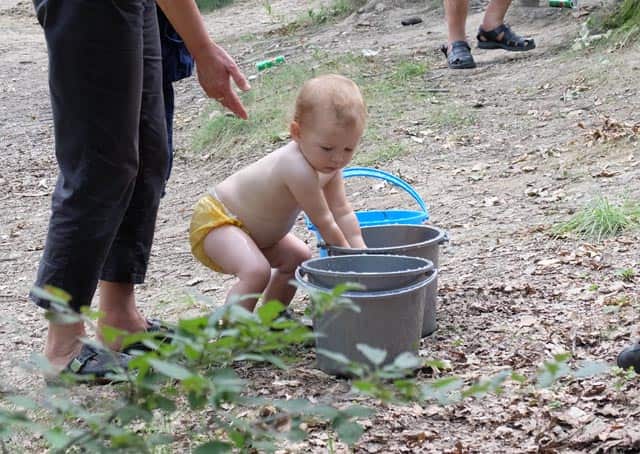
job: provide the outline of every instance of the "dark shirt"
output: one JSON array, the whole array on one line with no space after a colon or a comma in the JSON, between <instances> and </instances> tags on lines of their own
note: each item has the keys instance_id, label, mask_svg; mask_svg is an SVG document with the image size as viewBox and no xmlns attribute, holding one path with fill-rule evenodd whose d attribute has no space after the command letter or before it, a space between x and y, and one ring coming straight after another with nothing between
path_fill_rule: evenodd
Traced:
<instances>
[{"instance_id":1,"label":"dark shirt","mask_svg":"<svg viewBox=\"0 0 640 454\"><path fill-rule=\"evenodd\" d=\"M162 52L163 74L163 80L165 84L177 81L183 79L192 75L194 63L193 58L187 49L183 41L159 7L158 10L158 19Z\"/></svg>"}]
</instances>

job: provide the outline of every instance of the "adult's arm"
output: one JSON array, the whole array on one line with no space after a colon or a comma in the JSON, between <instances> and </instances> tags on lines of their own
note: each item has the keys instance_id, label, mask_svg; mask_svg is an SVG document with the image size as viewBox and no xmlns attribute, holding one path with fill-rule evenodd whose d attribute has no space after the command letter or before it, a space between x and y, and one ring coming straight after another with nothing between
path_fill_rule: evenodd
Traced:
<instances>
[{"instance_id":1,"label":"adult's arm","mask_svg":"<svg viewBox=\"0 0 640 454\"><path fill-rule=\"evenodd\" d=\"M195 61L199 83L209 98L215 99L242 119L247 119L247 113L242 103L232 87L230 79L242 90L250 90L250 85L233 60L224 49L211 40L206 29L200 13L194 0L157 0L158 4L175 29L182 38Z\"/></svg>"}]
</instances>

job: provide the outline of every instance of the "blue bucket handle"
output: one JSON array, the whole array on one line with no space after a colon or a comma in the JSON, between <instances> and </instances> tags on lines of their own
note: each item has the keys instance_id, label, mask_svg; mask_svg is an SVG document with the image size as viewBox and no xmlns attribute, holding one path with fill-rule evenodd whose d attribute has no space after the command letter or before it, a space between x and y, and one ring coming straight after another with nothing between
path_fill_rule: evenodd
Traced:
<instances>
[{"instance_id":1,"label":"blue bucket handle","mask_svg":"<svg viewBox=\"0 0 640 454\"><path fill-rule=\"evenodd\" d=\"M424 213L426 213L426 219L428 219L428 209L425 202L412 186L402 179L390 173L377 169L365 167L351 167L343 169L343 178L358 177L369 177L383 180L401 188L409 194L419 206Z\"/></svg>"}]
</instances>

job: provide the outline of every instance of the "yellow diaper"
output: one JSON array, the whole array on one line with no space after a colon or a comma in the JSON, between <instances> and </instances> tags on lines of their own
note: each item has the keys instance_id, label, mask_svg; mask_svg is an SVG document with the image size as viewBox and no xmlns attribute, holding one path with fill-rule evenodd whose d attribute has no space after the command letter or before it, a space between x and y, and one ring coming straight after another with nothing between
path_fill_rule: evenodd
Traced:
<instances>
[{"instance_id":1,"label":"yellow diaper","mask_svg":"<svg viewBox=\"0 0 640 454\"><path fill-rule=\"evenodd\" d=\"M192 254L202 263L206 266L216 271L221 271L221 268L205 254L203 245L205 237L215 228L225 225L234 225L244 229L242 222L230 213L222 203L210 194L204 196L195 204L191 220L189 236Z\"/></svg>"}]
</instances>

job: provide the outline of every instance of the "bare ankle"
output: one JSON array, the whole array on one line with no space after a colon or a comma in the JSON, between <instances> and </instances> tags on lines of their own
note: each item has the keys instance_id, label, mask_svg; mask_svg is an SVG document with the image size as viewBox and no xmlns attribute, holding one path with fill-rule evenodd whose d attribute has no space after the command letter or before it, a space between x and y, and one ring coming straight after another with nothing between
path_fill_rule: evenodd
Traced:
<instances>
[{"instance_id":1,"label":"bare ankle","mask_svg":"<svg viewBox=\"0 0 640 454\"><path fill-rule=\"evenodd\" d=\"M57 369L62 369L80 352L82 345L80 338L86 335L83 323L75 323L62 325L50 323L44 353L49 362Z\"/></svg>"}]
</instances>

